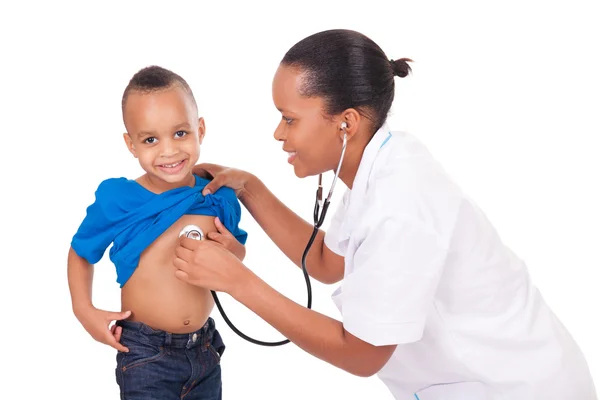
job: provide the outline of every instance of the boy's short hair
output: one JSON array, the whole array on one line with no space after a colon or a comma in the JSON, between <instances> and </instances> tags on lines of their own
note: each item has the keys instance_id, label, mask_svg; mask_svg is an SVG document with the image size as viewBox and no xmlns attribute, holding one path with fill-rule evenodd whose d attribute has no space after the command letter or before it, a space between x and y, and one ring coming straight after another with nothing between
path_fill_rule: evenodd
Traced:
<instances>
[{"instance_id":1,"label":"boy's short hair","mask_svg":"<svg viewBox=\"0 0 600 400\"><path fill-rule=\"evenodd\" d=\"M175 85L179 85L190 97L195 107L198 108L192 91L186 80L179 75L169 70L156 65L146 67L138 71L130 80L124 91L122 99L122 112L124 113L126 103L128 96L131 92L136 92L149 93L169 88Z\"/></svg>"}]
</instances>

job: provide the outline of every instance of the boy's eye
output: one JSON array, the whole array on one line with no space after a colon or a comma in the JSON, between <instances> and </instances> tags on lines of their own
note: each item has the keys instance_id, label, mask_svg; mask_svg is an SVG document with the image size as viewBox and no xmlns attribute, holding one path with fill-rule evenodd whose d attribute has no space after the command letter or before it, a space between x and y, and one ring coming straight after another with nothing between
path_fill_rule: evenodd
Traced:
<instances>
[{"instance_id":1,"label":"boy's eye","mask_svg":"<svg viewBox=\"0 0 600 400\"><path fill-rule=\"evenodd\" d=\"M154 137L150 137L146 139L145 138L144 143L150 144L154 144L155 143L157 139Z\"/></svg>"},{"instance_id":2,"label":"boy's eye","mask_svg":"<svg viewBox=\"0 0 600 400\"><path fill-rule=\"evenodd\" d=\"M186 134L187 136L187 132L183 131L177 131L175 134L175 136L180 138L185 136Z\"/></svg>"},{"instance_id":3,"label":"boy's eye","mask_svg":"<svg viewBox=\"0 0 600 400\"><path fill-rule=\"evenodd\" d=\"M292 118L288 118L284 116L282 116L282 118L286 123L286 124L290 125L293 121L293 119Z\"/></svg>"}]
</instances>

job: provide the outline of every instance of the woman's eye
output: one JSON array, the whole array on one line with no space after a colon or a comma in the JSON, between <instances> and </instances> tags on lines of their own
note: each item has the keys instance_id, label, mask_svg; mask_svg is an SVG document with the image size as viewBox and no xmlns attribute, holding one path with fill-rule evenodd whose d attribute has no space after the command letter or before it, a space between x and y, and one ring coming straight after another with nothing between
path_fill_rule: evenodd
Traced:
<instances>
[{"instance_id":1,"label":"woman's eye","mask_svg":"<svg viewBox=\"0 0 600 400\"><path fill-rule=\"evenodd\" d=\"M150 137L146 139L145 138L144 143L150 144L154 144L156 142L156 138L152 137Z\"/></svg>"},{"instance_id":2,"label":"woman's eye","mask_svg":"<svg viewBox=\"0 0 600 400\"><path fill-rule=\"evenodd\" d=\"M177 131L175 134L175 136L180 138L185 136L186 134L187 136L187 132L183 131Z\"/></svg>"}]
</instances>

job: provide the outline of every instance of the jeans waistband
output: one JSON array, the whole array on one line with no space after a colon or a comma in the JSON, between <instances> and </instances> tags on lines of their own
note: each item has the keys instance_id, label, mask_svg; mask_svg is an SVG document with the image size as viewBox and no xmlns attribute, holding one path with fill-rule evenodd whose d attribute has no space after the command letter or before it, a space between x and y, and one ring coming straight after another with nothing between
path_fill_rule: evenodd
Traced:
<instances>
[{"instance_id":1,"label":"jeans waistband","mask_svg":"<svg viewBox=\"0 0 600 400\"><path fill-rule=\"evenodd\" d=\"M154 329L144 323L136 321L120 320L115 324L122 327L122 336L129 339L140 342L147 343L152 345L163 346L174 348L191 348L203 344L210 343L215 329L215 324L213 318L209 318L203 327L194 332L182 334L174 333Z\"/></svg>"}]
</instances>

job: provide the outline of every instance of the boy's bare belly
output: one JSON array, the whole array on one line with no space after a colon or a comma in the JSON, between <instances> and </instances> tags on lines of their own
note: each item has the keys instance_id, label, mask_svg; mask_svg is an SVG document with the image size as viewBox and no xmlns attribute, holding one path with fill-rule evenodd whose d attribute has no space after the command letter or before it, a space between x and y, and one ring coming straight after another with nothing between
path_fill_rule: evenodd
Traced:
<instances>
[{"instance_id":1,"label":"boy's bare belly","mask_svg":"<svg viewBox=\"0 0 600 400\"><path fill-rule=\"evenodd\" d=\"M153 328L173 333L189 333L199 329L205 324L215 304L209 290L197 287L184 282L175 277L175 269L173 263L175 252L179 239L179 233L185 225L194 224L200 227L204 233L217 230L212 216L184 215L148 247L141 255L139 264L133 274L123 287L121 293L122 311L130 310L132 314L129 320L142 322Z\"/></svg>"}]
</instances>

